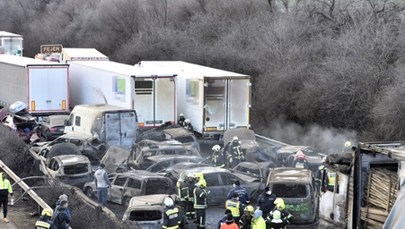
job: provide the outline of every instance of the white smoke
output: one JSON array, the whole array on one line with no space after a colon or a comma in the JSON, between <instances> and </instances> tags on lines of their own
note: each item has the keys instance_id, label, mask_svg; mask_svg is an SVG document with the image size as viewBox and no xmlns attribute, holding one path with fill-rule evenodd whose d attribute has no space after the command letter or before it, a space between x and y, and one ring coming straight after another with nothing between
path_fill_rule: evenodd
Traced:
<instances>
[{"instance_id":1,"label":"white smoke","mask_svg":"<svg viewBox=\"0 0 405 229\"><path fill-rule=\"evenodd\" d=\"M336 153L340 153L343 151L345 142L350 140L353 146L357 143L356 137L357 137L356 132L350 130L331 128L327 128L314 124L306 126L302 126L296 123L291 122L287 122L284 118L279 118L271 123L268 129L264 131L265 136L269 137L276 140L292 145L301 145L310 146L316 149L318 152L326 154Z\"/></svg>"}]
</instances>

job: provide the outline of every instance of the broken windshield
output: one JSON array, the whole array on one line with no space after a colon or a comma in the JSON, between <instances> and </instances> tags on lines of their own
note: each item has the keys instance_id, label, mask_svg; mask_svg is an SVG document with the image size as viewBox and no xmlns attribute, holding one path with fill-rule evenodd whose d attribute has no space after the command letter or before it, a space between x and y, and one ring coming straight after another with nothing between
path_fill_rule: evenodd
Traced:
<instances>
[{"instance_id":1,"label":"broken windshield","mask_svg":"<svg viewBox=\"0 0 405 229\"><path fill-rule=\"evenodd\" d=\"M89 171L88 166L88 164L74 164L76 165L72 165L64 166L64 174L69 175L79 174L88 172Z\"/></svg>"},{"instance_id":2,"label":"broken windshield","mask_svg":"<svg viewBox=\"0 0 405 229\"><path fill-rule=\"evenodd\" d=\"M135 210L130 212L129 220L134 221L152 221L161 220L162 216L162 212L158 210Z\"/></svg>"},{"instance_id":3,"label":"broken windshield","mask_svg":"<svg viewBox=\"0 0 405 229\"><path fill-rule=\"evenodd\" d=\"M283 198L303 198L307 197L307 185L305 184L285 184L279 183L281 184L273 184L272 188L272 192L278 197Z\"/></svg>"}]
</instances>

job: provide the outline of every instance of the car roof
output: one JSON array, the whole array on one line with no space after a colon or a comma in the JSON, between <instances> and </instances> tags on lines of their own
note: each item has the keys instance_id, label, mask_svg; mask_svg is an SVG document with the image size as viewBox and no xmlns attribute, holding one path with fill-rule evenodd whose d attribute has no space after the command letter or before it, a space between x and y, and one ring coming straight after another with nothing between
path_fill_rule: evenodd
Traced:
<instances>
[{"instance_id":1,"label":"car roof","mask_svg":"<svg viewBox=\"0 0 405 229\"><path fill-rule=\"evenodd\" d=\"M313 150L312 147L308 146L304 146L292 145L287 145L289 146L285 146L278 149L279 153L280 151L283 152L291 152L291 153L295 152L299 150L309 149Z\"/></svg>"},{"instance_id":2,"label":"car roof","mask_svg":"<svg viewBox=\"0 0 405 229\"><path fill-rule=\"evenodd\" d=\"M134 177L143 179L148 178L157 178L168 179L168 178L155 173L150 172L143 170L131 170L126 172L120 173L113 173L116 175L122 175L128 177Z\"/></svg>"},{"instance_id":3,"label":"car roof","mask_svg":"<svg viewBox=\"0 0 405 229\"><path fill-rule=\"evenodd\" d=\"M65 165L68 165L80 163L90 163L89 158L83 155L58 155L60 156L56 156L52 157L54 158L58 161Z\"/></svg>"},{"instance_id":4,"label":"car roof","mask_svg":"<svg viewBox=\"0 0 405 229\"><path fill-rule=\"evenodd\" d=\"M170 161L182 159L187 160L199 161L203 158L202 157L194 155L155 155L157 156L152 156L148 157L148 160L156 162L166 161Z\"/></svg>"},{"instance_id":5,"label":"car roof","mask_svg":"<svg viewBox=\"0 0 405 229\"><path fill-rule=\"evenodd\" d=\"M294 168L283 167L279 167L271 170L269 176L269 183L291 182L297 181L311 183L312 181L312 173L310 170L306 169Z\"/></svg>"},{"instance_id":6,"label":"car roof","mask_svg":"<svg viewBox=\"0 0 405 229\"><path fill-rule=\"evenodd\" d=\"M164 129L163 132L168 134L173 138L175 138L181 136L188 136L188 135L192 136L193 134L189 132L189 131L184 128L180 127L176 128L172 128Z\"/></svg>"}]
</instances>

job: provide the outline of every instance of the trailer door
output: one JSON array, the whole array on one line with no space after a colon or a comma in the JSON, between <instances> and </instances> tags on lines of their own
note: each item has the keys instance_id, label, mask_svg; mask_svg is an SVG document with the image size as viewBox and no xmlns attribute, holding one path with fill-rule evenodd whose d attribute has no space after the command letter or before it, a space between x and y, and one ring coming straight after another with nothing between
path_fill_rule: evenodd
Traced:
<instances>
[{"instance_id":1,"label":"trailer door","mask_svg":"<svg viewBox=\"0 0 405 229\"><path fill-rule=\"evenodd\" d=\"M249 120L250 110L250 79L227 79L227 89L228 93L227 104L228 109L227 112L227 129L234 128L242 127L249 128L250 126Z\"/></svg>"},{"instance_id":2,"label":"trailer door","mask_svg":"<svg viewBox=\"0 0 405 229\"><path fill-rule=\"evenodd\" d=\"M157 127L169 121L174 123L176 119L175 116L175 83L173 77L151 77L147 78L135 77L135 108L138 113L139 121L138 123L140 127Z\"/></svg>"},{"instance_id":3,"label":"trailer door","mask_svg":"<svg viewBox=\"0 0 405 229\"><path fill-rule=\"evenodd\" d=\"M204 86L204 132L216 132L220 131L223 132L227 128L226 113L226 79L217 79L209 78L205 79Z\"/></svg>"},{"instance_id":4,"label":"trailer door","mask_svg":"<svg viewBox=\"0 0 405 229\"><path fill-rule=\"evenodd\" d=\"M136 138L137 127L136 122L136 116L135 112L131 111L125 111L123 112L116 112L106 113L104 116L105 121L104 125L105 139L107 145L117 145L129 149L132 145Z\"/></svg>"},{"instance_id":5,"label":"trailer door","mask_svg":"<svg viewBox=\"0 0 405 229\"><path fill-rule=\"evenodd\" d=\"M68 70L67 66L59 67L52 67L40 66L42 67L29 66L29 106L33 113L37 112L67 112L69 107L68 100Z\"/></svg>"}]
</instances>

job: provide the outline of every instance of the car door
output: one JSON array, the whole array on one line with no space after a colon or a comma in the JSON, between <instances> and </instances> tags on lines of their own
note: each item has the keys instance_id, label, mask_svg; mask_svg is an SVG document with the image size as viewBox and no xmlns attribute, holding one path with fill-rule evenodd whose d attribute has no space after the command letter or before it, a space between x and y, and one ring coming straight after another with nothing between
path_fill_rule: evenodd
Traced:
<instances>
[{"instance_id":1,"label":"car door","mask_svg":"<svg viewBox=\"0 0 405 229\"><path fill-rule=\"evenodd\" d=\"M220 183L222 191L224 194L224 200L226 200L229 192L233 187L233 185L236 180L240 180L240 179L232 174L228 173L220 173Z\"/></svg>"},{"instance_id":2,"label":"car door","mask_svg":"<svg viewBox=\"0 0 405 229\"><path fill-rule=\"evenodd\" d=\"M127 177L123 175L118 175L113 181L111 187L109 191L108 200L115 203L121 204L121 202L124 192L125 186L127 182Z\"/></svg>"},{"instance_id":3,"label":"car door","mask_svg":"<svg viewBox=\"0 0 405 229\"><path fill-rule=\"evenodd\" d=\"M208 196L208 204L210 205L224 203L226 196L226 194L224 194L224 190L221 186L219 179L219 174L217 173L207 173L203 175L207 183L207 190L210 192Z\"/></svg>"}]
</instances>

